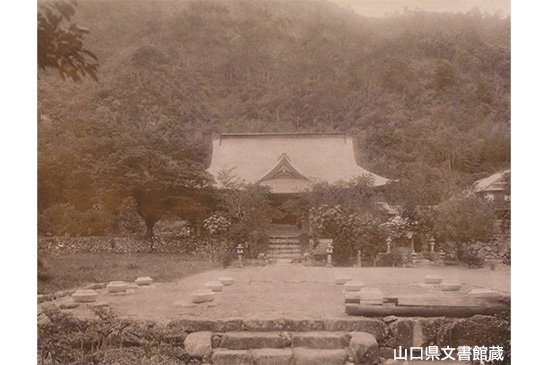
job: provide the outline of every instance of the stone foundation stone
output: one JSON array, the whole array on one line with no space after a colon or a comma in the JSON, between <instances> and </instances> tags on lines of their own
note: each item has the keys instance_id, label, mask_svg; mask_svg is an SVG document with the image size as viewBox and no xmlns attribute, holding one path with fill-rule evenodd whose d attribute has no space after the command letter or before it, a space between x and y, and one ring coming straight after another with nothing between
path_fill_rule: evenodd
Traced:
<instances>
[{"instance_id":1,"label":"stone foundation stone","mask_svg":"<svg viewBox=\"0 0 548 365\"><path fill-rule=\"evenodd\" d=\"M185 349L189 356L194 357L200 357L209 356L212 350L212 345L211 341L212 333L210 332L195 332L189 334L184 341L184 345Z\"/></svg>"},{"instance_id":2,"label":"stone foundation stone","mask_svg":"<svg viewBox=\"0 0 548 365\"><path fill-rule=\"evenodd\" d=\"M353 359L356 364L362 364L373 365L378 363L379 359L378 344L374 336L368 333L362 332L355 332L351 334L351 338L349 346L349 350L351 355Z\"/></svg>"}]
</instances>

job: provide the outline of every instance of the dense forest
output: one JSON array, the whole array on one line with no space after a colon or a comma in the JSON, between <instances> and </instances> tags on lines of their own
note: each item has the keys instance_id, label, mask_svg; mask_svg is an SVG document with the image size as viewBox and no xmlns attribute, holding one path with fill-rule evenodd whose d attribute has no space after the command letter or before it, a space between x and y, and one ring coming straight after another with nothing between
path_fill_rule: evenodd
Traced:
<instances>
[{"instance_id":1,"label":"dense forest","mask_svg":"<svg viewBox=\"0 0 548 365\"><path fill-rule=\"evenodd\" d=\"M478 179L510 166L510 18L481 14L477 9L463 14L407 11L382 18L367 18L328 2L316 1L91 1L78 4L74 21L91 31L84 42L98 58L97 81L85 77L80 83L62 79L54 68L38 71L38 208L40 233L102 234L120 231L135 210L145 221L152 220L177 205L176 214L182 217L202 217L210 207L208 189L210 178L204 172L209 163L212 136L224 132L344 132L356 137L358 164L369 170L398 182L385 191L386 199L395 205L438 204ZM77 221L76 228L54 226L65 216ZM123 223L111 229L113 216ZM177 194L179 201L165 198Z\"/></svg>"}]
</instances>

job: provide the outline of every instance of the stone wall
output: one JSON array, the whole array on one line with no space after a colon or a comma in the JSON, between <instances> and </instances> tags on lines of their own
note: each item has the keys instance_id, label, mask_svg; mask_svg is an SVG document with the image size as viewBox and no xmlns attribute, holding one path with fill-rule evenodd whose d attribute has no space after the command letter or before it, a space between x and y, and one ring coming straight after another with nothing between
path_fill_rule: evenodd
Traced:
<instances>
[{"instance_id":1,"label":"stone wall","mask_svg":"<svg viewBox=\"0 0 548 365\"><path fill-rule=\"evenodd\" d=\"M510 247L510 234L499 234L493 235L493 239L487 242L479 242L468 246L469 251L472 255L476 255L482 258L487 261L502 261L506 253Z\"/></svg>"},{"instance_id":2,"label":"stone wall","mask_svg":"<svg viewBox=\"0 0 548 365\"><path fill-rule=\"evenodd\" d=\"M283 319L273 320L245 319L234 318L225 320L185 319L158 322L121 319L111 315L108 309L103 306L93 309L104 313L98 313L100 319L79 319L51 306L42 308L38 316L38 351L43 354L54 349L58 351L60 346L66 359L72 358L108 356L110 351L120 351L119 357L135 356L135 364L146 357L158 359L155 363L164 364L161 360L169 360L165 363L202 364L203 357L192 357L187 348L187 336L192 333L208 332L206 339L208 347L216 347L214 338L228 332L288 332L289 338L293 332L330 331L350 333L354 331L371 333L378 343L380 357L386 359L392 358L395 350L400 346L407 349L413 346L422 347L436 345L441 347L476 346L500 346L504 348L506 363L510 363L510 319L509 314L494 316L477 315L469 318L433 318L411 317L405 318L393 316L382 318L349 318L314 320Z\"/></svg>"},{"instance_id":3,"label":"stone wall","mask_svg":"<svg viewBox=\"0 0 548 365\"><path fill-rule=\"evenodd\" d=\"M100 253L104 252L119 253L129 253L150 252L150 241L145 237L122 236L120 237L42 237L38 238L38 253L60 254L83 253ZM154 237L154 251L166 253L187 253L192 251L196 246L196 242L193 238L170 237Z\"/></svg>"}]
</instances>

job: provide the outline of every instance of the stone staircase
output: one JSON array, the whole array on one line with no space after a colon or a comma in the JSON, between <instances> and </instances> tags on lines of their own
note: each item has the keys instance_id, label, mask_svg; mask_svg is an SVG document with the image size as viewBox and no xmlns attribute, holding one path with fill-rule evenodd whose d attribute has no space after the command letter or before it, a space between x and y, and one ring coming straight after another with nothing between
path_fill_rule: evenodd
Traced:
<instances>
[{"instance_id":1,"label":"stone staircase","mask_svg":"<svg viewBox=\"0 0 548 365\"><path fill-rule=\"evenodd\" d=\"M301 250L299 236L301 233L295 226L278 224L280 225L272 225L268 233L269 241L269 245L267 255L269 259L288 261L299 258L301 254Z\"/></svg>"},{"instance_id":2,"label":"stone staircase","mask_svg":"<svg viewBox=\"0 0 548 365\"><path fill-rule=\"evenodd\" d=\"M343 332L319 332L229 332L212 335L212 342L211 365L250 364L308 365L317 364L342 365L351 359L352 348L358 349L361 356L370 357L363 363L370 364L378 363L378 346L374 336L361 332L366 338L366 342L355 332L351 333Z\"/></svg>"}]
</instances>

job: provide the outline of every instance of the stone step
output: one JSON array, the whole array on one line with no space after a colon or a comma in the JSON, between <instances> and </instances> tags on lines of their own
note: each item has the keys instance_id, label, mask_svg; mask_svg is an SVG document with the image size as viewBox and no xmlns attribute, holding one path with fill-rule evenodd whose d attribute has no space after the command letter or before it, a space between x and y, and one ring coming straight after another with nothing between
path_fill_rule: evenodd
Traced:
<instances>
[{"instance_id":1,"label":"stone step","mask_svg":"<svg viewBox=\"0 0 548 365\"><path fill-rule=\"evenodd\" d=\"M268 247L271 248L300 248L300 244L296 243L269 243Z\"/></svg>"},{"instance_id":2,"label":"stone step","mask_svg":"<svg viewBox=\"0 0 548 365\"><path fill-rule=\"evenodd\" d=\"M298 348L272 349L232 350L219 348L214 350L211 357L211 365L265 365L269 364L284 365L344 365L348 356L344 349L314 349Z\"/></svg>"},{"instance_id":3,"label":"stone step","mask_svg":"<svg viewBox=\"0 0 548 365\"><path fill-rule=\"evenodd\" d=\"M281 332L229 332L223 333L218 347L234 350L250 349L271 348L299 347L317 349L341 349L345 348L349 345L350 337L346 332L333 332L319 331L317 332L292 332L289 336L285 335Z\"/></svg>"},{"instance_id":4,"label":"stone step","mask_svg":"<svg viewBox=\"0 0 548 365\"><path fill-rule=\"evenodd\" d=\"M290 238L288 237L284 238L276 237L272 237L267 241L271 244L300 244L300 240L296 238Z\"/></svg>"},{"instance_id":5,"label":"stone step","mask_svg":"<svg viewBox=\"0 0 548 365\"><path fill-rule=\"evenodd\" d=\"M294 259L299 257L301 255L295 254L274 254L270 255L270 254L266 256L271 259Z\"/></svg>"},{"instance_id":6,"label":"stone step","mask_svg":"<svg viewBox=\"0 0 548 365\"><path fill-rule=\"evenodd\" d=\"M287 246L283 247L268 247L268 251L271 252L279 252L277 253L286 252L301 252L301 247L297 246Z\"/></svg>"},{"instance_id":7,"label":"stone step","mask_svg":"<svg viewBox=\"0 0 548 365\"><path fill-rule=\"evenodd\" d=\"M275 249L270 248L269 247L268 252L275 253L300 253L301 251L301 249L296 247L294 248L273 248Z\"/></svg>"},{"instance_id":8,"label":"stone step","mask_svg":"<svg viewBox=\"0 0 548 365\"><path fill-rule=\"evenodd\" d=\"M299 252L269 252L271 251L267 252L267 256L269 257L288 256L293 257L297 257L301 256L301 253Z\"/></svg>"}]
</instances>

